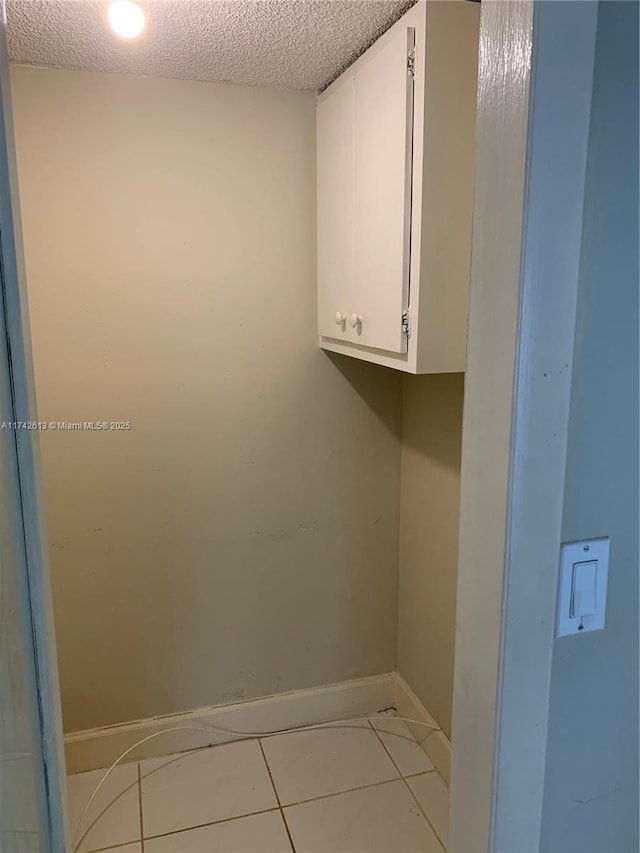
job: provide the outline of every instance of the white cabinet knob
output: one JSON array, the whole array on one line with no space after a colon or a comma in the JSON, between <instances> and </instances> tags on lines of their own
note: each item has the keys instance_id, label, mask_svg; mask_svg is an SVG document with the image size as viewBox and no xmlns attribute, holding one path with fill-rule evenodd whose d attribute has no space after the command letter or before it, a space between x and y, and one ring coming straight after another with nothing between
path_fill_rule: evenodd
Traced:
<instances>
[{"instance_id":1,"label":"white cabinet knob","mask_svg":"<svg viewBox=\"0 0 640 853\"><path fill-rule=\"evenodd\" d=\"M362 325L362 317L354 313L351 315L350 322L353 329L359 329Z\"/></svg>"},{"instance_id":2,"label":"white cabinet knob","mask_svg":"<svg viewBox=\"0 0 640 853\"><path fill-rule=\"evenodd\" d=\"M336 324L340 326L343 331L344 331L346 325L346 321L347 317L338 311L335 315L335 320Z\"/></svg>"}]
</instances>

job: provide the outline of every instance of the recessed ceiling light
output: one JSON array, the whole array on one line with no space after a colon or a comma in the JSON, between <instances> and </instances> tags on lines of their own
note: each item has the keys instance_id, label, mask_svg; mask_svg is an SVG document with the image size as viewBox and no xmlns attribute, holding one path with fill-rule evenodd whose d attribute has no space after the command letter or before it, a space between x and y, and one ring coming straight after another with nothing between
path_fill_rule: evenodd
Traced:
<instances>
[{"instance_id":1,"label":"recessed ceiling light","mask_svg":"<svg viewBox=\"0 0 640 853\"><path fill-rule=\"evenodd\" d=\"M145 17L142 8L136 3L129 0L115 0L110 5L108 11L108 17L109 23L114 32L121 37L127 39L133 39L140 35L144 28L145 22Z\"/></svg>"}]
</instances>

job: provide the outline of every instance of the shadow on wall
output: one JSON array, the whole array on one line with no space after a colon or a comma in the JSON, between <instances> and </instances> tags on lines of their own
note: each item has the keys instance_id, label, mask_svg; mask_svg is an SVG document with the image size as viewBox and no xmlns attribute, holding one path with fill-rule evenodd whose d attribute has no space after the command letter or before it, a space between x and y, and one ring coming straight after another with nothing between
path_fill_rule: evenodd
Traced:
<instances>
[{"instance_id":1,"label":"shadow on wall","mask_svg":"<svg viewBox=\"0 0 640 853\"><path fill-rule=\"evenodd\" d=\"M418 697L448 735L450 731L455 623L460 476L464 374L405 376L403 384L401 455L401 498L400 531L398 669Z\"/></svg>"},{"instance_id":2,"label":"shadow on wall","mask_svg":"<svg viewBox=\"0 0 640 853\"><path fill-rule=\"evenodd\" d=\"M461 464L462 413L464 389L464 374L437 374L439 375L405 376L403 380L403 400L402 441L403 447L430 458L432 462L459 472Z\"/></svg>"},{"instance_id":3,"label":"shadow on wall","mask_svg":"<svg viewBox=\"0 0 640 853\"><path fill-rule=\"evenodd\" d=\"M397 439L400 439L402 422L401 415L402 375L399 371L331 352L326 352L325 356L331 361L344 378L366 403L371 411L377 416ZM381 387L387 392L381 396ZM393 400L396 396L395 405Z\"/></svg>"}]
</instances>

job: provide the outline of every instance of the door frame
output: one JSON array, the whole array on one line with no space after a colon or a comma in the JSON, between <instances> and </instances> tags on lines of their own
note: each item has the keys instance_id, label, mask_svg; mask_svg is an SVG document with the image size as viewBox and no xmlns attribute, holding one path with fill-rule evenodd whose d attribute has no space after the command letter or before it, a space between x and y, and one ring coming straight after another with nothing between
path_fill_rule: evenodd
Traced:
<instances>
[{"instance_id":1,"label":"door frame","mask_svg":"<svg viewBox=\"0 0 640 853\"><path fill-rule=\"evenodd\" d=\"M67 820L65 759L51 587L45 530L37 430L15 429L15 434L27 589L29 593L31 626L35 655L39 719L44 759L46 808L51 853L65 853L69 850ZM0 0L0 252L2 263L0 311L6 332L14 420L26 423L37 423L37 414L23 248L10 85L5 0Z\"/></svg>"},{"instance_id":2,"label":"door frame","mask_svg":"<svg viewBox=\"0 0 640 853\"><path fill-rule=\"evenodd\" d=\"M531 853L540 849L548 716L573 353L598 5L596 1L560 2L549 0L482 0L469 332L464 409L452 744L450 850Z\"/></svg>"},{"instance_id":3,"label":"door frame","mask_svg":"<svg viewBox=\"0 0 640 853\"><path fill-rule=\"evenodd\" d=\"M459 568L454 689L450 851L533 851L539 849L564 476L597 11L596 1L556 2L548 0L482 0L471 298L463 432ZM19 429L17 441L21 491L53 852L68 850L64 806L64 756L50 584L43 520L37 434ZM4 298L16 420L37 421L14 152L4 2L0 40L0 82L2 102L0 137L0 243L5 269Z\"/></svg>"}]
</instances>

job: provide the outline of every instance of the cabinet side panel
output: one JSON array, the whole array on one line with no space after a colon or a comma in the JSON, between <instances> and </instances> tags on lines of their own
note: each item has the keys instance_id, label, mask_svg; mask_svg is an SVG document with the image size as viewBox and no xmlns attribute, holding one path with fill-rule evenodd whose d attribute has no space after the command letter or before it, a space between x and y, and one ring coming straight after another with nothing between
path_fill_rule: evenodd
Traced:
<instances>
[{"instance_id":1,"label":"cabinet side panel","mask_svg":"<svg viewBox=\"0 0 640 853\"><path fill-rule=\"evenodd\" d=\"M353 186L353 81L349 79L318 103L316 116L317 156L318 324L319 334L344 340L347 325L336 322L336 313L344 315L350 310L352 278Z\"/></svg>"},{"instance_id":2,"label":"cabinet side panel","mask_svg":"<svg viewBox=\"0 0 640 853\"><path fill-rule=\"evenodd\" d=\"M418 373L459 372L465 370L474 174L474 154L480 5L463 0L435 0L427 6L422 215L421 231L420 306L418 317Z\"/></svg>"}]
</instances>

